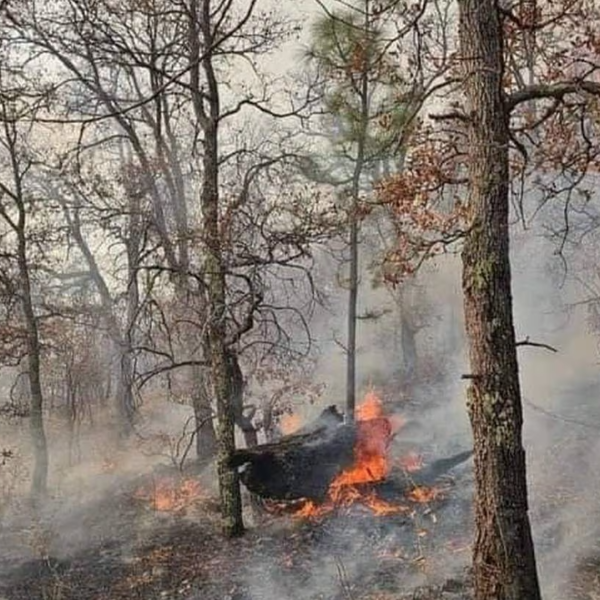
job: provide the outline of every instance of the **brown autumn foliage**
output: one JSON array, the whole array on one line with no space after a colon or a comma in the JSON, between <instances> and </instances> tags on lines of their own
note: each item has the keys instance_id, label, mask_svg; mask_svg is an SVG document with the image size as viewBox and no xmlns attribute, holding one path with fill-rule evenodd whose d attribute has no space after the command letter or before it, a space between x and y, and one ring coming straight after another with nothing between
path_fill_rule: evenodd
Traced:
<instances>
[{"instance_id":1,"label":"brown autumn foliage","mask_svg":"<svg viewBox=\"0 0 600 600\"><path fill-rule=\"evenodd\" d=\"M561 0L557 2L523 2L510 9L502 10L505 54L504 92L511 125L511 185L512 199L524 223L550 201L568 202L576 187L580 196L590 192L588 176L600 168L600 147L595 140L597 123L600 111L600 10L592 0ZM398 238L386 261L385 277L394 283L413 273L427 258L447 250L463 235L468 222L468 208L464 205L465 191L469 183L466 177L465 127L471 117L462 111L461 57L452 53L450 67L446 70L447 82L440 90L434 105L426 106L421 120L407 141L407 158L404 170L377 185L378 199L389 208ZM536 200L523 203L526 192L535 192Z\"/></svg>"}]
</instances>

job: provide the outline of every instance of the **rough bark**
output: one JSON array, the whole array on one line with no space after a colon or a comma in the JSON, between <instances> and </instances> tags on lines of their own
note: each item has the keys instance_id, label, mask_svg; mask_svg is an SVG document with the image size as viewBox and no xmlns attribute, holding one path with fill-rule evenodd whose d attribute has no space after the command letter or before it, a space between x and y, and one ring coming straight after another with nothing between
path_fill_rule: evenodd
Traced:
<instances>
[{"instance_id":1,"label":"rough bark","mask_svg":"<svg viewBox=\"0 0 600 600\"><path fill-rule=\"evenodd\" d=\"M218 126L220 114L219 89L212 61L212 55L209 50L200 62L206 79L206 91L201 91L195 69L190 72L194 91L194 107L204 135L203 178L201 194L201 205L204 228L204 239L206 251L204 269L206 274L209 315L207 326L207 340L213 388L217 411L217 466L224 534L229 537L243 534L242 506L238 472L229 466L230 457L235 448L234 415L231 399L228 373L226 339L226 284L220 237L219 210L219 188L218 179L219 171ZM196 48L196 60L200 53L197 35L201 36L204 48L213 48L215 43L211 21L211 4L209 0L202 0L197 16L192 10L192 23L191 34L192 48ZM207 97L207 109L203 99Z\"/></svg>"},{"instance_id":2,"label":"rough bark","mask_svg":"<svg viewBox=\"0 0 600 600\"><path fill-rule=\"evenodd\" d=\"M473 569L476 600L535 600L540 598L534 551L528 515L525 455L522 442L522 408L513 319L509 251L509 121L502 88L503 60L503 42L499 10L494 0L459 0L460 49L463 60L469 120L470 227L463 249L463 281L464 305L471 370L471 383L468 393L468 406L474 439L476 535L473 553Z\"/></svg>"}]
</instances>

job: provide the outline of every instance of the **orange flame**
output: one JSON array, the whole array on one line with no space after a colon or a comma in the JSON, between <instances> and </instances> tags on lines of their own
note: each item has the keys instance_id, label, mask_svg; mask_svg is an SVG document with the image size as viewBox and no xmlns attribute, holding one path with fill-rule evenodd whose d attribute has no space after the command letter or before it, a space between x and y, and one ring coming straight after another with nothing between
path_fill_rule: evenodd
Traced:
<instances>
[{"instance_id":1,"label":"orange flame","mask_svg":"<svg viewBox=\"0 0 600 600\"><path fill-rule=\"evenodd\" d=\"M384 417L382 402L375 392L371 390L372 391L367 392L363 401L356 409L355 414L357 421L367 421L372 419L376 419Z\"/></svg>"},{"instance_id":2,"label":"orange flame","mask_svg":"<svg viewBox=\"0 0 600 600\"><path fill-rule=\"evenodd\" d=\"M192 479L188 479L178 482L173 479L165 477L154 481L149 485L143 486L136 491L135 496L137 498L149 502L154 510L162 512L178 512L190 506L193 502L202 497L202 490L200 484L196 481Z\"/></svg>"},{"instance_id":3,"label":"orange flame","mask_svg":"<svg viewBox=\"0 0 600 600\"><path fill-rule=\"evenodd\" d=\"M409 452L408 454L399 459L399 465L403 471L410 473L415 472L419 470L423 467L423 457L420 455L413 452Z\"/></svg>"},{"instance_id":4,"label":"orange flame","mask_svg":"<svg viewBox=\"0 0 600 600\"><path fill-rule=\"evenodd\" d=\"M420 487L416 487L407 495L412 501L420 503L426 503L430 502L435 499L440 495L441 492L442 491L436 488Z\"/></svg>"},{"instance_id":5,"label":"orange flame","mask_svg":"<svg viewBox=\"0 0 600 600\"><path fill-rule=\"evenodd\" d=\"M366 493L360 490L360 484L382 481L388 475L390 467L387 455L387 450L393 434L404 421L397 419L393 422L385 414L382 402L375 392L371 391L366 394L364 401L356 408L356 439L354 451L354 464L336 477L330 486L327 501L320 505L308 500L294 515L301 518L319 518L336 507L347 506L357 503L365 505L376 515L385 515L404 511L407 507L390 503L378 498L375 492Z\"/></svg>"},{"instance_id":6,"label":"orange flame","mask_svg":"<svg viewBox=\"0 0 600 600\"><path fill-rule=\"evenodd\" d=\"M301 426L302 420L300 416L296 414L283 414L280 419L280 424L279 422L280 429L283 435L291 434L298 430Z\"/></svg>"}]
</instances>

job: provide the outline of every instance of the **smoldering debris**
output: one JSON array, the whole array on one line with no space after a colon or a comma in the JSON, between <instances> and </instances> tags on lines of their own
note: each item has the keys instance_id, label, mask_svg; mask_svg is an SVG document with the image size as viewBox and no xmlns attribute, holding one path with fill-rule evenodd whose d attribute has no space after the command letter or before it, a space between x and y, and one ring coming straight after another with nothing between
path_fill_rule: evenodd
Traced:
<instances>
[{"instance_id":1,"label":"smoldering debris","mask_svg":"<svg viewBox=\"0 0 600 600\"><path fill-rule=\"evenodd\" d=\"M3 563L0 593L10 600L33 600L51 597L50 593L60 594L60 599L129 600L133 598L180 598L184 600L221 600L226 597L241 600L311 600L319 598L343 599L350 588L355 598L384 598L386 593L400 597L411 589L429 585L427 598L452 599L462 596L441 590L450 576L459 574L468 560L468 540L466 535L470 514L470 505L462 499L462 487L454 486L447 494L427 503L413 502L406 513L377 517L358 504L331 513L318 522L264 514L261 524L250 529L245 538L231 542L223 539L219 533L216 504L199 497L185 510L161 511L147 498L135 497L144 477L140 477L135 486L123 487L73 517L88 529L88 547L54 541L38 557ZM58 534L74 535L67 522L57 521ZM103 536L94 534L94 520L102 521ZM466 469L456 477L469 477Z\"/></svg>"}]
</instances>

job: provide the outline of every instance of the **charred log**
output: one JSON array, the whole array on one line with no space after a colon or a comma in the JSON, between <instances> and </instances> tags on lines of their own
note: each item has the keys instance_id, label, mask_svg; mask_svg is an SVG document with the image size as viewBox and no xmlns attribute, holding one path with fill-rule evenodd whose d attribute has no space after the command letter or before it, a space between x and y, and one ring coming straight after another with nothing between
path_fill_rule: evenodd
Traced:
<instances>
[{"instance_id":1,"label":"charred log","mask_svg":"<svg viewBox=\"0 0 600 600\"><path fill-rule=\"evenodd\" d=\"M429 487L437 485L444 476L448 475L451 470L469 460L473 454L473 450L468 450L449 457L436 460L416 472L406 473L401 470L395 470L391 472L385 481L377 482L370 484L364 484L362 487L366 490L375 490L383 500L394 501L409 494L417 487Z\"/></svg>"},{"instance_id":2,"label":"charred log","mask_svg":"<svg viewBox=\"0 0 600 600\"><path fill-rule=\"evenodd\" d=\"M230 467L244 467L239 476L249 491L268 499L289 500L308 498L319 501L324 499L331 483L336 476L353 463L356 432L355 425L344 424L342 416L334 406L324 409L319 418L294 434L288 435L275 442L237 450L231 455Z\"/></svg>"},{"instance_id":3,"label":"charred log","mask_svg":"<svg viewBox=\"0 0 600 600\"><path fill-rule=\"evenodd\" d=\"M232 468L241 467L240 478L249 491L265 499L287 501L306 499L321 503L327 496L331 485L337 476L360 461L367 465L378 463L369 459L385 456L393 434L390 420L384 417L346 424L334 405L323 411L318 419L294 433L283 437L278 441L237 450L232 455L229 463ZM435 461L418 472L404 478L402 471L390 473L386 481L384 471L368 472L369 482L357 486L375 489L382 488L386 493L399 497L408 493L416 486L433 485L437 479L456 466L469 459L473 452L467 451L453 456Z\"/></svg>"}]
</instances>

